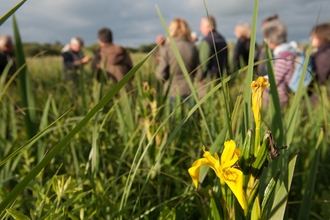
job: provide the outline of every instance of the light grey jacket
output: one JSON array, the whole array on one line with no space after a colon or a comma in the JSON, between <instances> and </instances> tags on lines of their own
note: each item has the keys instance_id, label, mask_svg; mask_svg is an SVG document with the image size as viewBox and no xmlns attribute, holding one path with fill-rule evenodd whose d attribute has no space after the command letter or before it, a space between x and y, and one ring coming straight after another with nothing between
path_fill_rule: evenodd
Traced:
<instances>
[{"instance_id":1,"label":"light grey jacket","mask_svg":"<svg viewBox=\"0 0 330 220\"><path fill-rule=\"evenodd\" d=\"M186 96L192 94L190 89L183 73L178 63L173 50L171 44L167 44L161 49L160 54L161 58L159 64L156 74L157 80L164 82L164 93L170 84L169 97L176 97L178 93L181 97ZM198 52L194 44L187 39L183 37L173 38L175 44L181 56L187 70L190 76L193 83L197 74L200 78L202 76L201 72L201 68L196 69L199 65L199 57ZM170 83L170 77L173 73L173 78L171 84Z\"/></svg>"}]
</instances>

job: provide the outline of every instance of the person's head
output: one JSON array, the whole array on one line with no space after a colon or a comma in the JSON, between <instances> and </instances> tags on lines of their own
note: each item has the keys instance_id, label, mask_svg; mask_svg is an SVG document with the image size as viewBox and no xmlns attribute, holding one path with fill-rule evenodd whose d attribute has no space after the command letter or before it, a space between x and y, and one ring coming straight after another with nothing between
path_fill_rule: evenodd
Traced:
<instances>
[{"instance_id":1,"label":"person's head","mask_svg":"<svg viewBox=\"0 0 330 220\"><path fill-rule=\"evenodd\" d=\"M270 48L270 49L274 49L277 46L287 41L287 29L285 24L281 21L277 19L275 19L265 24L265 25L262 31L263 31L263 36L264 38L267 42Z\"/></svg>"},{"instance_id":2,"label":"person's head","mask_svg":"<svg viewBox=\"0 0 330 220\"><path fill-rule=\"evenodd\" d=\"M169 26L169 30L171 37L175 38L176 37L184 37L188 39L190 42L191 38L191 33L190 28L186 21L184 19L180 18L175 18L177 19L172 20Z\"/></svg>"},{"instance_id":3,"label":"person's head","mask_svg":"<svg viewBox=\"0 0 330 220\"><path fill-rule=\"evenodd\" d=\"M269 16L265 18L262 22L262 28L269 22L275 20L279 19L278 18L278 15L276 14Z\"/></svg>"},{"instance_id":4,"label":"person's head","mask_svg":"<svg viewBox=\"0 0 330 220\"><path fill-rule=\"evenodd\" d=\"M216 28L216 23L214 17L210 15L209 17L203 17L200 22L200 30L203 36L207 36L210 32L211 31L215 30Z\"/></svg>"},{"instance_id":5,"label":"person's head","mask_svg":"<svg viewBox=\"0 0 330 220\"><path fill-rule=\"evenodd\" d=\"M74 50L72 51L76 52L80 51L84 44L82 38L78 37L75 37L71 38L70 42L70 46L71 50Z\"/></svg>"},{"instance_id":6,"label":"person's head","mask_svg":"<svg viewBox=\"0 0 330 220\"><path fill-rule=\"evenodd\" d=\"M156 43L159 44L160 44L160 46L164 45L165 42L164 37L163 35L158 35L156 38Z\"/></svg>"},{"instance_id":7,"label":"person's head","mask_svg":"<svg viewBox=\"0 0 330 220\"><path fill-rule=\"evenodd\" d=\"M11 37L7 35L1 35L0 38L0 50L3 50L1 51L12 53L14 51L14 47Z\"/></svg>"},{"instance_id":8,"label":"person's head","mask_svg":"<svg viewBox=\"0 0 330 220\"><path fill-rule=\"evenodd\" d=\"M191 41L194 43L198 41L198 34L197 33L193 31L192 33L191 31Z\"/></svg>"},{"instance_id":9,"label":"person's head","mask_svg":"<svg viewBox=\"0 0 330 220\"><path fill-rule=\"evenodd\" d=\"M330 43L330 23L321 23L323 24L319 24L313 27L310 34L312 41L312 47L317 48L323 45Z\"/></svg>"},{"instance_id":10,"label":"person's head","mask_svg":"<svg viewBox=\"0 0 330 220\"><path fill-rule=\"evenodd\" d=\"M98 39L99 43L101 46L105 44L112 44L113 40L112 35L112 31L108 28L103 28L98 31Z\"/></svg>"},{"instance_id":11,"label":"person's head","mask_svg":"<svg viewBox=\"0 0 330 220\"><path fill-rule=\"evenodd\" d=\"M251 28L249 24L247 23L243 23L236 25L235 30L235 36L240 39L250 39L251 37Z\"/></svg>"}]
</instances>

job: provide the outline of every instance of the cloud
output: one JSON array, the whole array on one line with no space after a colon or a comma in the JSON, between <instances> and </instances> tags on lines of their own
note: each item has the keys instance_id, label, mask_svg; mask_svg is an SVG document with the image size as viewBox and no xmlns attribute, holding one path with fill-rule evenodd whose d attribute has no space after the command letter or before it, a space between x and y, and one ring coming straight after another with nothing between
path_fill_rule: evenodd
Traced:
<instances>
[{"instance_id":1,"label":"cloud","mask_svg":"<svg viewBox=\"0 0 330 220\"><path fill-rule=\"evenodd\" d=\"M127 46L137 46L154 42L157 35L165 33L157 13L156 4L168 25L173 18L181 17L187 20L192 30L199 32L199 19L206 14L203 0L153 0L141 0L137 1L127 0L116 1L102 0L58 0L54 1L48 0L29 0L16 12L16 16L23 41L30 42L51 43L57 41L67 43L72 36L81 36L87 45L97 42L97 30L103 27L109 27L113 32L115 43ZM315 24L329 20L330 3L320 0L292 0L288 1L280 0L261 0L258 5L258 28L261 24L261 21L268 16L277 13L281 19L288 25L289 40L308 40L309 31ZM216 17L218 29L228 40L236 40L233 31L237 22L247 22L251 24L254 5L254 0L206 0L208 12ZM0 16L20 1L2 0L2 6L0 10ZM0 33L12 33L12 22L10 18L0 29ZM257 34L257 40L261 41L260 27Z\"/></svg>"}]
</instances>

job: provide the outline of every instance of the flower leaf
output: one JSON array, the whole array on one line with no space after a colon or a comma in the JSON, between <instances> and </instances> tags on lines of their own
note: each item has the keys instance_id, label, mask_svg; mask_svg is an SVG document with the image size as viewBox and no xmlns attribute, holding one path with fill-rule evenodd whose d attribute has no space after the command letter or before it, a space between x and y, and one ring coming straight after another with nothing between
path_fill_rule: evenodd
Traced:
<instances>
[{"instance_id":1,"label":"flower leaf","mask_svg":"<svg viewBox=\"0 0 330 220\"><path fill-rule=\"evenodd\" d=\"M275 175L270 181L267 186L264 192L264 196L261 206L261 211L263 215L264 211L265 208L268 204L270 198L274 191L275 187L276 184L280 174L280 171L277 171Z\"/></svg>"},{"instance_id":2,"label":"flower leaf","mask_svg":"<svg viewBox=\"0 0 330 220\"><path fill-rule=\"evenodd\" d=\"M267 158L269 146L269 139L270 135L269 132L271 131L268 131L265 135L263 139L262 143L257 153L255 162L253 164L253 173L254 177L260 176L259 175Z\"/></svg>"}]
</instances>

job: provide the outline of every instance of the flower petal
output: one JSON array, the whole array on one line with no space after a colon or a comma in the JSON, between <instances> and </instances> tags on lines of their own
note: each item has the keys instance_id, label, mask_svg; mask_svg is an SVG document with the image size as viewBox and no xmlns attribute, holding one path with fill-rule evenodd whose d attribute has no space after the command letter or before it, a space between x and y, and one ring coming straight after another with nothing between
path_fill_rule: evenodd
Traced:
<instances>
[{"instance_id":1,"label":"flower petal","mask_svg":"<svg viewBox=\"0 0 330 220\"><path fill-rule=\"evenodd\" d=\"M239 158L241 154L241 150L237 148L235 148L234 154L236 154L238 158Z\"/></svg>"},{"instance_id":2,"label":"flower petal","mask_svg":"<svg viewBox=\"0 0 330 220\"><path fill-rule=\"evenodd\" d=\"M245 209L244 193L242 185L243 183L243 172L235 168L228 168L224 170L223 169L222 177L225 181L228 186L234 194L237 199L243 210Z\"/></svg>"},{"instance_id":3,"label":"flower petal","mask_svg":"<svg viewBox=\"0 0 330 220\"><path fill-rule=\"evenodd\" d=\"M222 167L224 165L226 161L229 161L233 159L234 151L235 153L236 146L235 142L232 140L228 141L227 140L224 144L224 149L221 156L221 163Z\"/></svg>"},{"instance_id":4,"label":"flower petal","mask_svg":"<svg viewBox=\"0 0 330 220\"><path fill-rule=\"evenodd\" d=\"M258 77L257 81L253 81L251 85L252 91L252 110L254 114L254 117L256 124L257 127L260 126L260 110L262 103L262 98L264 90L264 89L270 85L267 80L267 78L262 77Z\"/></svg>"},{"instance_id":5,"label":"flower petal","mask_svg":"<svg viewBox=\"0 0 330 220\"><path fill-rule=\"evenodd\" d=\"M222 163L222 169L230 168L231 167L236 163L238 159L237 155L234 154L234 155L233 159L229 160L230 161L225 161L223 165Z\"/></svg>"},{"instance_id":6,"label":"flower petal","mask_svg":"<svg viewBox=\"0 0 330 220\"><path fill-rule=\"evenodd\" d=\"M206 160L203 158L201 159L200 159L194 162L193 166L192 167L188 169L188 171L194 183L196 188L198 187L199 174L200 170L200 166L204 164L202 160Z\"/></svg>"},{"instance_id":7,"label":"flower petal","mask_svg":"<svg viewBox=\"0 0 330 220\"><path fill-rule=\"evenodd\" d=\"M208 166L213 169L218 177L220 178L221 170L220 162L209 153L211 152L205 151L203 156L205 157L195 161L192 165L192 167L188 169L188 171L197 189L198 185L199 176L200 168L200 167L204 165Z\"/></svg>"}]
</instances>

